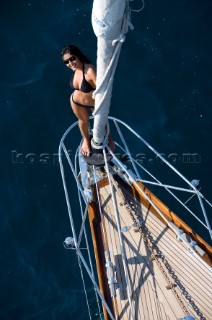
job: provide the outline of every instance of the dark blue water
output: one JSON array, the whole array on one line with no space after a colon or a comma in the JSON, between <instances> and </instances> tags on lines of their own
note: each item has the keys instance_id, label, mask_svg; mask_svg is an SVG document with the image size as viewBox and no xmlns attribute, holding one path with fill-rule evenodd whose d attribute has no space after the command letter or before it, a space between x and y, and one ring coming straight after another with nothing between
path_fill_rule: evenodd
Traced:
<instances>
[{"instance_id":1,"label":"dark blue water","mask_svg":"<svg viewBox=\"0 0 212 320\"><path fill-rule=\"evenodd\" d=\"M63 46L71 42L81 47L95 63L96 41L90 24L91 1L80 0L74 1L27 1L1 2L1 75L0 99L1 103L1 192L1 222L0 226L1 242L0 269L1 275L0 320L88 319L77 262L75 255L63 249L62 243L65 237L70 234L69 222L59 169L56 158L57 149L62 134L75 119L69 106L69 72L60 61L60 51ZM176 166L190 179L197 178L201 180L203 193L210 199L212 174L211 165L212 153L211 146L212 124L211 92L212 52L211 33L212 35L211 21L212 1L161 1L146 1L146 8L141 14L132 13L132 21L135 28L134 32L129 32L121 54L114 85L111 114L126 121L158 150L168 157L172 152L178 155ZM186 164L181 156L185 153L197 153L199 162ZM138 8L141 1L134 1L133 7ZM91 298L93 316L96 311Z\"/></svg>"}]
</instances>

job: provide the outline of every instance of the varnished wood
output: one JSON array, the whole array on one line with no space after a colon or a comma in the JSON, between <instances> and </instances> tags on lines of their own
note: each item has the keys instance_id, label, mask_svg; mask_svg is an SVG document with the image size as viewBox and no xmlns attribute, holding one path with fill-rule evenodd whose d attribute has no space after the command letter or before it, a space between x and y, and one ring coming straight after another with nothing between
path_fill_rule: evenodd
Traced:
<instances>
[{"instance_id":1,"label":"varnished wood","mask_svg":"<svg viewBox=\"0 0 212 320\"><path fill-rule=\"evenodd\" d=\"M101 180L97 183L97 187L100 189L109 184L108 178L105 178Z\"/></svg>"},{"instance_id":2,"label":"varnished wood","mask_svg":"<svg viewBox=\"0 0 212 320\"><path fill-rule=\"evenodd\" d=\"M170 264L170 267L175 276L174 280L170 274L171 284L168 283L156 262L156 260L146 246L142 239L139 228L136 233L133 227L127 232L123 234L128 262L128 269L133 280L131 282L132 288L133 306L133 310L136 320L145 319L145 320L162 319L167 319L167 316L174 319L182 317L186 315L173 292L174 289L180 297L183 303L187 308L189 314L199 319L195 312L195 308L204 314L208 320L212 316L211 303L209 302L212 298L212 289L210 281L211 277L211 272L201 265L201 260L197 260L183 245L176 240L176 235L144 196L136 184L129 185L116 175L115 179L122 190L124 190L125 196L138 207L141 215L141 219L145 219L145 225L148 229L152 238L156 240L156 246L167 258ZM115 319L124 320L130 319L130 314L129 303L127 299L126 288L120 250L116 224L111 196L107 177L98 183L98 188L100 193L103 216L101 223L101 236L107 244L111 254L111 262L116 265L117 271L117 279L120 287L116 292L116 296L113 300L113 310L115 310ZM204 260L211 266L211 258L212 248L183 221L149 190L140 182L138 182L139 187L146 193L151 200L164 215L167 220L174 223L177 227L182 229L196 241L199 246L205 250ZM133 222L117 192L116 193L119 214L121 221L121 227L129 227ZM182 294L182 289L188 292L185 297ZM178 279L179 284L176 288L175 279ZM190 298L188 303L186 296Z\"/></svg>"},{"instance_id":3,"label":"varnished wood","mask_svg":"<svg viewBox=\"0 0 212 320\"><path fill-rule=\"evenodd\" d=\"M175 319L180 318L186 315L185 311L180 303L181 300L188 313L198 319L204 317L209 320L212 316L212 310L210 301L212 300L211 272L191 253L177 240L175 235L152 211L147 201L140 201L140 196L133 197L133 189L124 183L120 185L124 195L136 208L141 220L145 221L145 226L148 230L154 244L153 250L158 250L164 254L169 264L169 268L160 258L160 261L172 284L167 282L166 278L157 263L157 259L152 259L152 253L140 233L131 228L122 234L125 247L126 255L130 277L132 302L134 317L137 320L143 319L147 320L166 319ZM116 299L118 315L117 319L121 320L130 319L130 312L129 303L127 299L125 279L123 269L115 215L109 187L106 182L100 189L102 213L104 217L104 223L106 231L108 247L110 251L112 263L116 265L117 271L117 279L119 287L116 292ZM123 200L116 190L115 195L118 206L121 228L132 226L133 220L127 207L127 205L123 205ZM180 301L174 293L174 289L178 295ZM199 317L195 310L198 310ZM134 188L134 193L138 193Z\"/></svg>"},{"instance_id":4,"label":"varnished wood","mask_svg":"<svg viewBox=\"0 0 212 320\"><path fill-rule=\"evenodd\" d=\"M177 227L183 229L187 234L191 236L193 240L197 242L197 244L207 253L201 258L212 267L212 247L193 230L181 219L172 211L145 186L142 182L138 181L137 183L139 186L146 194L151 200L158 208L169 222L173 222ZM137 185L133 183L131 188L122 180L116 175L116 178L121 184L125 184L125 186L135 197L137 199L146 207L148 207L155 216L166 225L166 223L164 220L143 195ZM109 184L107 177L98 183L98 187L101 188Z\"/></svg>"},{"instance_id":5,"label":"varnished wood","mask_svg":"<svg viewBox=\"0 0 212 320\"><path fill-rule=\"evenodd\" d=\"M88 212L91 231L93 244L96 263L100 290L110 309L113 312L111 299L107 283L107 279L105 271L105 266L104 249L102 241L102 235L100 229L100 218L98 214L98 210L96 205L95 202L91 202L88 207ZM104 318L106 320L110 320L110 317L106 309L103 304L103 308Z\"/></svg>"},{"instance_id":6,"label":"varnished wood","mask_svg":"<svg viewBox=\"0 0 212 320\"><path fill-rule=\"evenodd\" d=\"M163 214L165 217L169 222L174 222L175 225L179 228L183 229L187 234L191 236L193 240L197 242L200 246L206 253L207 254L202 257L211 267L212 265L212 247L206 242L195 232L182 220L172 211L160 200L148 189L140 182L138 182L139 187L146 193L151 200ZM135 197L140 200L142 204L149 207L149 210L157 216L157 218L165 224L167 223L164 220L159 214L151 205L148 201L143 195L135 183L132 186L132 191Z\"/></svg>"}]
</instances>

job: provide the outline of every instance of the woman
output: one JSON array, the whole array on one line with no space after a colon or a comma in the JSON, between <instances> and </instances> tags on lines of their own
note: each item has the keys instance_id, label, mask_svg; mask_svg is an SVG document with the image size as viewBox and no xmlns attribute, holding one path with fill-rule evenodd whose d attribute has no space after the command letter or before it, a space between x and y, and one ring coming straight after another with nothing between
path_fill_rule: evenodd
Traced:
<instances>
[{"instance_id":1,"label":"woman","mask_svg":"<svg viewBox=\"0 0 212 320\"><path fill-rule=\"evenodd\" d=\"M94 101L92 97L92 94L96 87L96 72L94 66L91 64L89 59L83 54L79 48L74 45L70 44L63 48L61 53L62 59L65 65L73 71L73 74L70 83L71 86L74 90L70 98L70 102L74 113L78 119L79 128L81 133L83 137L83 141L81 151L84 156L89 156L91 152L89 130L89 116L88 109L92 109L90 110L93 111L94 105ZM110 135L109 140L109 145L112 150L115 150L115 145Z\"/></svg>"},{"instance_id":2,"label":"woman","mask_svg":"<svg viewBox=\"0 0 212 320\"><path fill-rule=\"evenodd\" d=\"M89 126L89 115L88 110L90 107L92 111L94 107L94 101L92 97L92 93L95 89L96 85L96 74L95 69L86 56L81 52L79 48L71 44L63 48L61 53L62 59L66 66L72 70L73 74L70 83L71 87L76 90L72 94L70 98L70 102L74 113L77 117L80 130L83 137L82 149L81 150L83 155L89 156L91 151L90 147Z\"/></svg>"}]
</instances>

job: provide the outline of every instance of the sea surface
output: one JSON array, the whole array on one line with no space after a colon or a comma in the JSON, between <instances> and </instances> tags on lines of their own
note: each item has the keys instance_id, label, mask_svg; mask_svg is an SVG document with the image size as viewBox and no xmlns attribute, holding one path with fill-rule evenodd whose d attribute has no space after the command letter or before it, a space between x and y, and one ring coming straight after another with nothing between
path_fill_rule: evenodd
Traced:
<instances>
[{"instance_id":1,"label":"sea surface","mask_svg":"<svg viewBox=\"0 0 212 320\"><path fill-rule=\"evenodd\" d=\"M63 247L63 241L71 232L57 156L59 142L63 133L75 119L69 104L70 89L69 85L70 71L62 64L60 56L61 48L68 43L76 44L96 63L96 39L92 31L91 18L92 1L78 0L49 1L33 0L1 1L1 26L0 73L1 83L0 92L1 114L0 120L1 136L1 164L0 241L1 245L0 260L0 320L88 320L88 315L76 255ZM145 2L145 9L141 12L132 12L132 21L135 31L129 31L123 46L114 82L111 110L110 114L127 122L160 152L168 158L172 153L177 155L176 167L190 180L195 178L200 180L203 194L211 201L212 170L211 166L212 154L211 142L212 130L212 103L211 99L212 77L212 31L211 24L212 2L208 0L198 1L151 0ZM98 314L90 284L88 291L93 319L98 319ZM190 162L182 160L185 153L196 154L198 161ZM140 9L142 1L131 1L132 8ZM137 147L132 143L131 148Z\"/></svg>"}]
</instances>

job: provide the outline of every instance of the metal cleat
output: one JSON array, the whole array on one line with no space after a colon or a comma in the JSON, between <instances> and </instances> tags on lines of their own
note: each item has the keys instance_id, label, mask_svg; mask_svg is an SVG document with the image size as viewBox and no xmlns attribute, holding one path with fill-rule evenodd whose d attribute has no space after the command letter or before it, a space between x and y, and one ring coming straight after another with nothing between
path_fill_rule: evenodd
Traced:
<instances>
[{"instance_id":1,"label":"metal cleat","mask_svg":"<svg viewBox=\"0 0 212 320\"><path fill-rule=\"evenodd\" d=\"M70 237L68 237L64 240L63 244L66 250L67 249L76 249L74 238Z\"/></svg>"}]
</instances>

